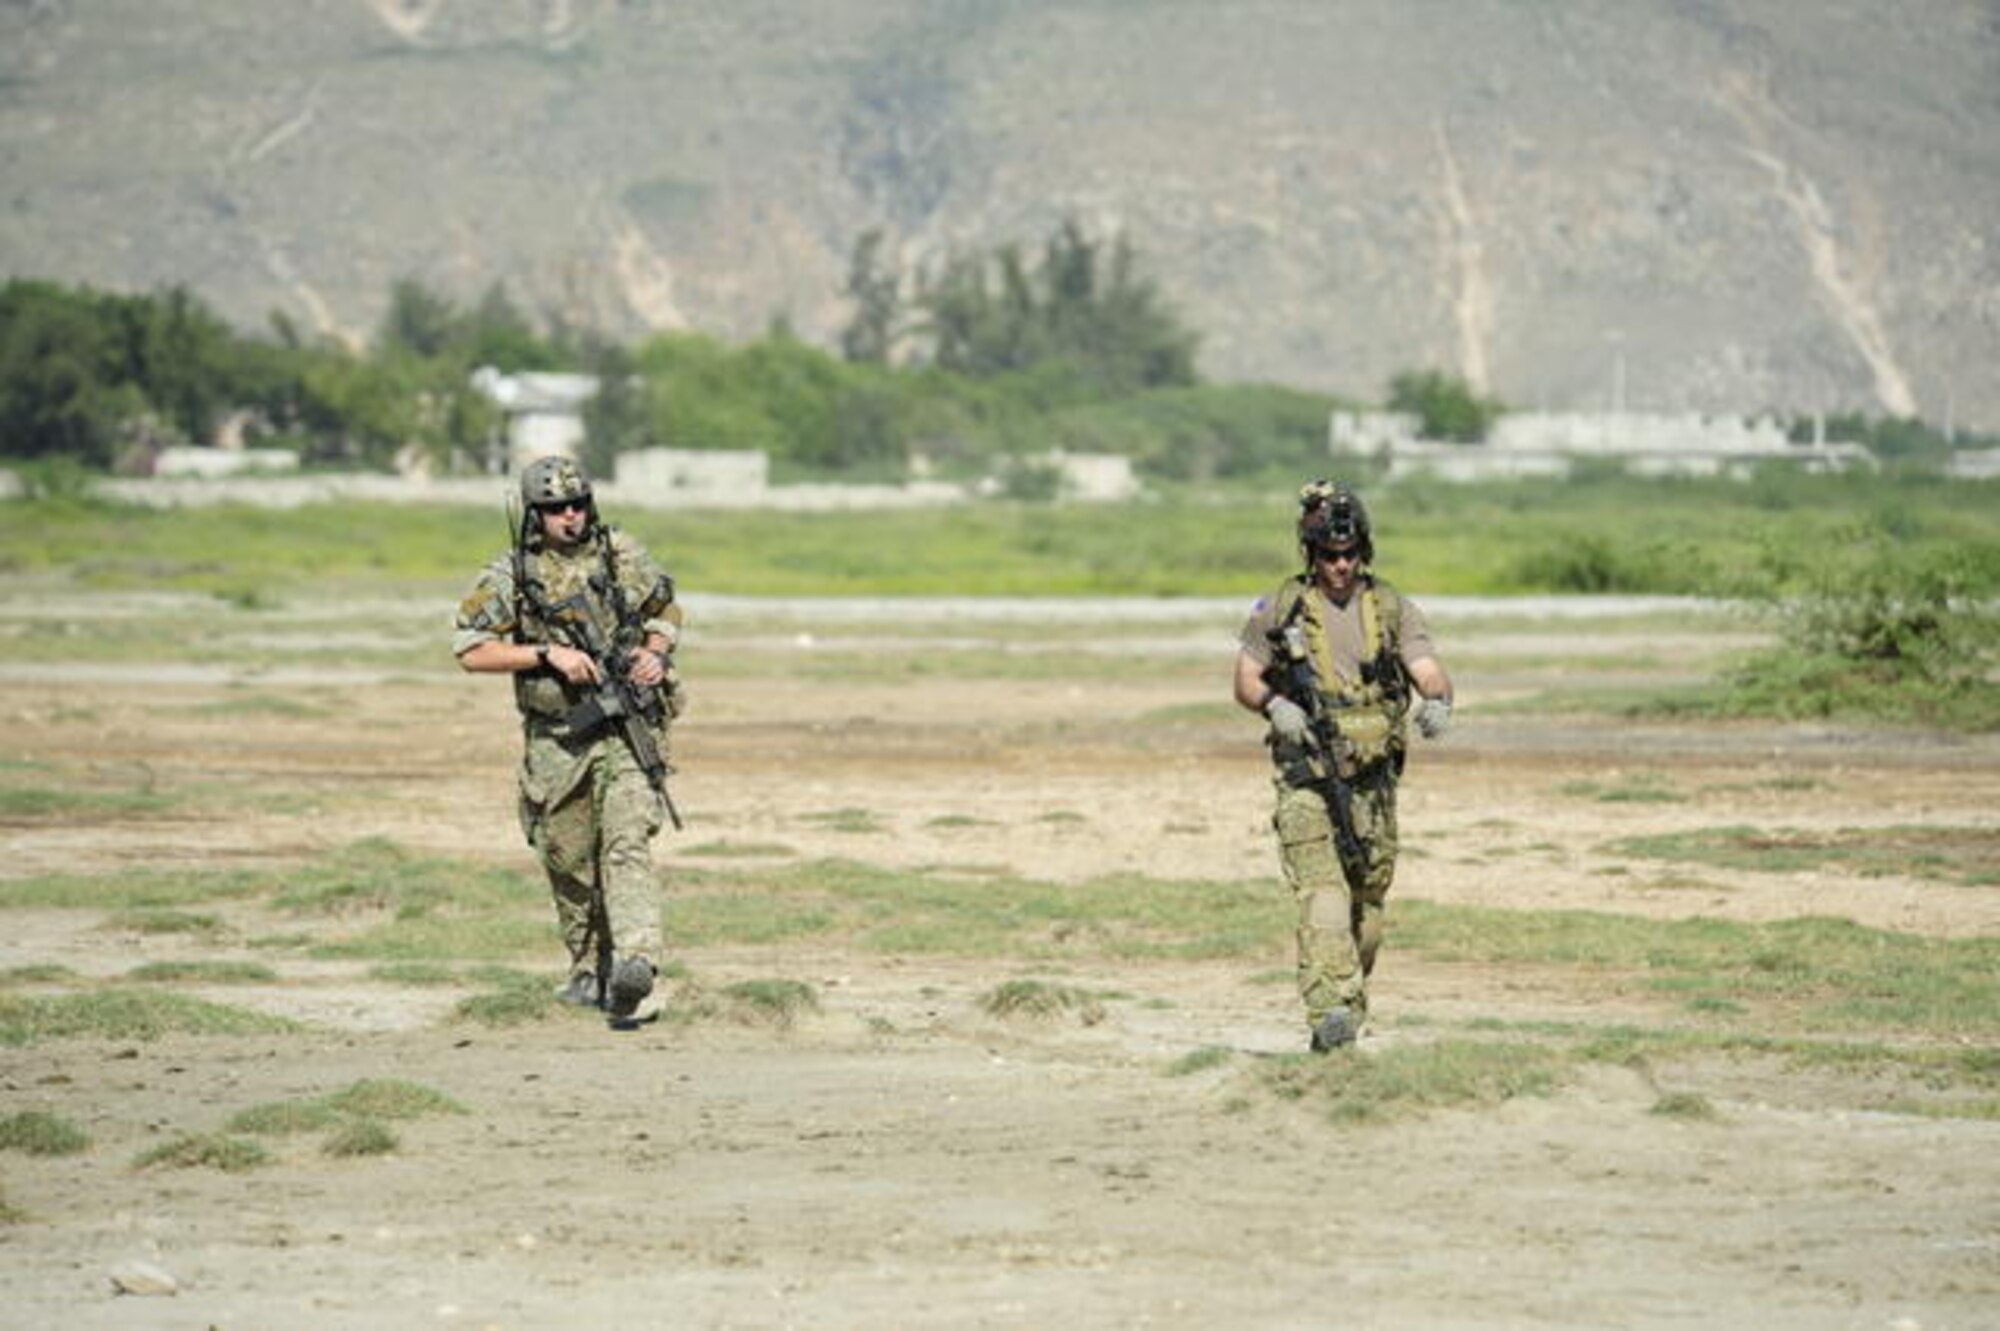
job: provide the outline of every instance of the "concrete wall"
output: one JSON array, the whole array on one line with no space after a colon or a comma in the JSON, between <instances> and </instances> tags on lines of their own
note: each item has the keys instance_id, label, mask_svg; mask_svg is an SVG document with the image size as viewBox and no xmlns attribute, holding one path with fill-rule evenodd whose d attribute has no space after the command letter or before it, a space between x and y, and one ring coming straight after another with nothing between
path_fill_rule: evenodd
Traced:
<instances>
[{"instance_id":1,"label":"concrete wall","mask_svg":"<svg viewBox=\"0 0 2000 1331\"><path fill-rule=\"evenodd\" d=\"M220 477L234 475L295 472L299 463L297 454L287 449L267 449L178 446L163 449L154 461L153 475L163 477Z\"/></svg>"},{"instance_id":2,"label":"concrete wall","mask_svg":"<svg viewBox=\"0 0 2000 1331\"><path fill-rule=\"evenodd\" d=\"M1061 495L1065 498L1088 502L1116 502L1131 499L1139 493L1140 486L1130 458L1122 455L1080 454L1057 451L1048 455L1046 461L1055 467L1061 479Z\"/></svg>"},{"instance_id":3,"label":"concrete wall","mask_svg":"<svg viewBox=\"0 0 2000 1331\"><path fill-rule=\"evenodd\" d=\"M1643 475L1746 475L1760 465L1778 463L1820 472L1875 467L1875 459L1865 448L1852 443L1796 445L1772 419L1626 413L1510 413L1498 419L1487 441L1471 445L1420 438L1417 418L1409 414L1335 412L1328 425L1331 455L1386 460L1391 479L1419 472L1452 481L1567 474L1581 461L1614 462Z\"/></svg>"},{"instance_id":4,"label":"concrete wall","mask_svg":"<svg viewBox=\"0 0 2000 1331\"><path fill-rule=\"evenodd\" d=\"M616 481L621 489L642 491L761 492L769 487L769 455L760 450L684 450L665 448L649 448L621 453L616 460Z\"/></svg>"},{"instance_id":5,"label":"concrete wall","mask_svg":"<svg viewBox=\"0 0 2000 1331\"><path fill-rule=\"evenodd\" d=\"M1953 452L1947 463L1946 469L1947 475L1961 479L2000 479L2000 448L1977 450L1960 450Z\"/></svg>"}]
</instances>

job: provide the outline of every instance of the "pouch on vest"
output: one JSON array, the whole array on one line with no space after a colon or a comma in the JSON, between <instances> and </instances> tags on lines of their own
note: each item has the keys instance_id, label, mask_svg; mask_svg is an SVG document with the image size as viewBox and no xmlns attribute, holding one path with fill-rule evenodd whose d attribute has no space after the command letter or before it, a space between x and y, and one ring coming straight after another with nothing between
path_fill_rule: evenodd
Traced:
<instances>
[{"instance_id":1,"label":"pouch on vest","mask_svg":"<svg viewBox=\"0 0 2000 1331\"><path fill-rule=\"evenodd\" d=\"M1332 714L1342 745L1339 757L1344 776L1351 777L1372 771L1393 758L1397 744L1396 728L1387 714L1376 708L1339 709Z\"/></svg>"}]
</instances>

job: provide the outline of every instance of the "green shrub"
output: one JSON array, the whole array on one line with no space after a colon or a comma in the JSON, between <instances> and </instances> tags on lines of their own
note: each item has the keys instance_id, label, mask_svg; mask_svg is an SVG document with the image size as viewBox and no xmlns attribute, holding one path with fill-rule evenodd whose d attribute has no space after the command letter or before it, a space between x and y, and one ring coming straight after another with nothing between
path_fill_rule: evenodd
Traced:
<instances>
[{"instance_id":1,"label":"green shrub","mask_svg":"<svg viewBox=\"0 0 2000 1331\"><path fill-rule=\"evenodd\" d=\"M393 1152L399 1145L398 1139L388 1127L374 1119L359 1119L346 1124L327 1139L322 1148L325 1154L336 1157L347 1157L381 1155Z\"/></svg>"},{"instance_id":2,"label":"green shrub","mask_svg":"<svg viewBox=\"0 0 2000 1331\"><path fill-rule=\"evenodd\" d=\"M1985 598L1993 592L1989 575L1966 556L1952 552L1908 556L1879 533L1865 532L1804 557L1774 558L1772 613L1781 628L1783 645L1743 661L1727 678L1734 710L1793 718L1854 717L1979 730L2000 729L2000 687L1993 678L2000 625Z\"/></svg>"},{"instance_id":3,"label":"green shrub","mask_svg":"<svg viewBox=\"0 0 2000 1331\"><path fill-rule=\"evenodd\" d=\"M269 1154L257 1143L230 1136L184 1134L141 1153L134 1161L134 1168L142 1170L158 1167L175 1168L213 1168L228 1172L243 1172L269 1163Z\"/></svg>"},{"instance_id":4,"label":"green shrub","mask_svg":"<svg viewBox=\"0 0 2000 1331\"><path fill-rule=\"evenodd\" d=\"M80 1153L89 1147L89 1138L80 1128L54 1115L40 1111L23 1111L0 1118L0 1150L13 1150L36 1156L60 1156Z\"/></svg>"},{"instance_id":5,"label":"green shrub","mask_svg":"<svg viewBox=\"0 0 2000 1331\"><path fill-rule=\"evenodd\" d=\"M1023 1016L1045 1020L1066 1013L1075 1013L1084 1025L1094 1025L1105 1017L1105 1008L1096 996L1081 988L1033 979L1020 979L1005 982L981 998L980 1005L989 1014L1002 1017Z\"/></svg>"}]
</instances>

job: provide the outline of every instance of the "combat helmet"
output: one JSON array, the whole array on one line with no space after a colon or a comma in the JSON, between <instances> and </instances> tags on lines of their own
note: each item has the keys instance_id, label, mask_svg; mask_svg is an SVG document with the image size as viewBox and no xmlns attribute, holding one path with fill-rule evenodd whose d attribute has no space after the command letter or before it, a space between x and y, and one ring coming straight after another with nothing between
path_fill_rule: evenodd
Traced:
<instances>
[{"instance_id":1,"label":"combat helmet","mask_svg":"<svg viewBox=\"0 0 2000 1331\"><path fill-rule=\"evenodd\" d=\"M1305 484L1299 492L1300 512L1298 527L1301 545L1310 565L1317 551L1354 545L1364 562L1372 562L1374 555L1371 523L1359 495L1345 482L1322 479Z\"/></svg>"},{"instance_id":2,"label":"combat helmet","mask_svg":"<svg viewBox=\"0 0 2000 1331\"><path fill-rule=\"evenodd\" d=\"M531 508L570 501L581 500L589 504L592 499L592 489L588 478L579 463L565 456L547 456L536 460L523 469L519 478L522 501Z\"/></svg>"},{"instance_id":3,"label":"combat helmet","mask_svg":"<svg viewBox=\"0 0 2000 1331\"><path fill-rule=\"evenodd\" d=\"M577 461L566 456L554 455L537 459L521 470L519 481L521 498L524 506L521 516L520 541L530 548L539 548L542 542L542 527L535 515L544 506L582 501L588 519L587 532L598 528L598 515L589 478Z\"/></svg>"}]
</instances>

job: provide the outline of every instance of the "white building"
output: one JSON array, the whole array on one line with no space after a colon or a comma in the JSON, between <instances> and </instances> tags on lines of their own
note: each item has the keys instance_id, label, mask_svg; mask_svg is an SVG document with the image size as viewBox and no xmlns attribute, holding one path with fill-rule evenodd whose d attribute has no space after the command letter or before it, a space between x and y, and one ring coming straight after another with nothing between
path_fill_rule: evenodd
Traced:
<instances>
[{"instance_id":1,"label":"white building","mask_svg":"<svg viewBox=\"0 0 2000 1331\"><path fill-rule=\"evenodd\" d=\"M1866 447L1851 443L1793 443L1774 420L1688 414L1598 413L1506 413L1497 419L1485 442L1462 443L1420 438L1417 417L1407 413L1336 411L1329 422L1329 445L1334 457L1355 456L1384 460L1392 480L1418 472L1453 481L1568 474L1579 462L1614 462L1640 475L1746 475L1762 464L1785 464L1811 471L1838 471L1858 467L1873 469L1877 463Z\"/></svg>"},{"instance_id":2,"label":"white building","mask_svg":"<svg viewBox=\"0 0 2000 1331\"><path fill-rule=\"evenodd\" d=\"M503 470L512 474L537 458L554 455L578 457L585 435L583 409L600 388L597 377L577 373L527 372L507 376L491 366L482 366L471 375L471 385L495 403L506 418Z\"/></svg>"}]
</instances>

